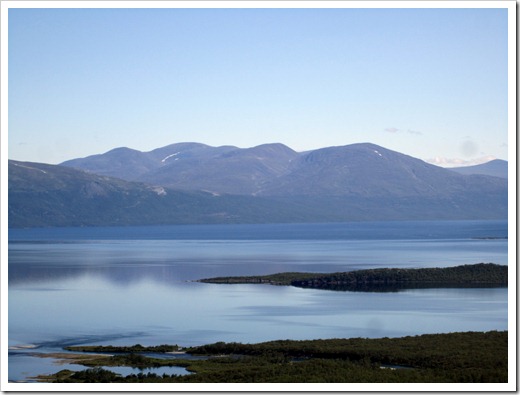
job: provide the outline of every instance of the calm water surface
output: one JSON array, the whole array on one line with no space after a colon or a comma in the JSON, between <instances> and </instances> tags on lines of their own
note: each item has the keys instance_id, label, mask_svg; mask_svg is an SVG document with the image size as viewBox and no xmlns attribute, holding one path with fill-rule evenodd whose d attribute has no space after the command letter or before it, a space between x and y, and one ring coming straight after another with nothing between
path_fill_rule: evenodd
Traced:
<instances>
[{"instance_id":1,"label":"calm water surface","mask_svg":"<svg viewBox=\"0 0 520 395\"><path fill-rule=\"evenodd\" d=\"M339 292L264 285L222 285L197 283L191 280L216 276L267 274L288 271L329 272L382 267L439 267L488 262L507 264L507 221L442 221L438 222L400 222L282 225L216 225L113 228L9 229L9 380L23 380L38 373L49 373L63 369L51 360L32 357L31 352L57 352L67 345L96 344L130 345L134 344L153 345L167 343L188 346L220 341L257 342L276 339L307 339L345 337L389 337L455 331L507 329L507 288L464 289L419 289L388 293ZM20 345L32 345L33 349L19 350Z\"/></svg>"}]
</instances>

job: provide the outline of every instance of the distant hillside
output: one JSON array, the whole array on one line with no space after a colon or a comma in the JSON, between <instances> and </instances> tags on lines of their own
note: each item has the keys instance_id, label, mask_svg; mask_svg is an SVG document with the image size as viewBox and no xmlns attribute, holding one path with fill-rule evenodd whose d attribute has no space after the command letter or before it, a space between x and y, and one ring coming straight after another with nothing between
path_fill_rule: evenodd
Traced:
<instances>
[{"instance_id":1,"label":"distant hillside","mask_svg":"<svg viewBox=\"0 0 520 395\"><path fill-rule=\"evenodd\" d=\"M478 174L483 175L493 176L507 179L508 175L508 162L503 160L496 159L485 163L473 166L449 168L449 169L458 173L466 175Z\"/></svg>"},{"instance_id":2,"label":"distant hillside","mask_svg":"<svg viewBox=\"0 0 520 395\"><path fill-rule=\"evenodd\" d=\"M262 222L305 222L310 219L305 208L295 207L283 202L274 202L259 198L239 196L217 196L209 193L178 191L142 183L130 182L60 166L10 160L8 176L8 227L81 226L114 226L158 224Z\"/></svg>"}]
</instances>

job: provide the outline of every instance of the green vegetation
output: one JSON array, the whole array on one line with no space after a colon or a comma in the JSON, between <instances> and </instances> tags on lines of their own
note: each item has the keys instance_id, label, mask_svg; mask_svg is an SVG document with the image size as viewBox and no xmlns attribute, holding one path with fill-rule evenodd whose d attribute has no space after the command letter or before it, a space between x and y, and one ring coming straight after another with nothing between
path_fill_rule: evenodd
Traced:
<instances>
[{"instance_id":1,"label":"green vegetation","mask_svg":"<svg viewBox=\"0 0 520 395\"><path fill-rule=\"evenodd\" d=\"M288 285L306 288L314 288L335 290L370 291L393 291L404 288L465 286L463 287L500 286L507 286L508 278L508 266L489 263L479 263L479 264L440 268L403 269L399 268L391 268L362 270L349 272L329 273L281 273L264 276L221 277L198 280L205 283L235 284L240 283L265 283L275 285Z\"/></svg>"},{"instance_id":2,"label":"green vegetation","mask_svg":"<svg viewBox=\"0 0 520 395\"><path fill-rule=\"evenodd\" d=\"M207 355L208 359L200 360L151 358L136 354L121 354L78 362L91 368L78 372L63 370L53 375L38 377L41 381L64 382L238 382L246 383L259 382L454 382L508 382L508 332L491 331L425 335L399 338L366 339L362 338L299 341L283 340L254 344L228 343L221 342L186 349L190 354ZM141 368L163 366L182 366L194 374L185 375L144 373L134 374L122 377L101 366L129 366Z\"/></svg>"}]
</instances>

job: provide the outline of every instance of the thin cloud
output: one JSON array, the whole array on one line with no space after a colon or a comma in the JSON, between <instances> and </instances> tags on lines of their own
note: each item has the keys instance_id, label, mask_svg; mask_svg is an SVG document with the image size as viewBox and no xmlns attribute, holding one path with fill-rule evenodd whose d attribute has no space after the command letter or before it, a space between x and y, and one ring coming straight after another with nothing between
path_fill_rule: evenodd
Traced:
<instances>
[{"instance_id":1,"label":"thin cloud","mask_svg":"<svg viewBox=\"0 0 520 395\"><path fill-rule=\"evenodd\" d=\"M463 155L467 157L470 157L476 155L479 151L479 147L477 143L469 138L467 140L460 144L459 148L459 152Z\"/></svg>"},{"instance_id":2,"label":"thin cloud","mask_svg":"<svg viewBox=\"0 0 520 395\"><path fill-rule=\"evenodd\" d=\"M397 134L395 133L405 133L417 135L422 135L422 132L414 130L409 129L405 130L393 127L389 127L384 129L385 132Z\"/></svg>"},{"instance_id":3,"label":"thin cloud","mask_svg":"<svg viewBox=\"0 0 520 395\"><path fill-rule=\"evenodd\" d=\"M384 131L392 133L396 133L400 131L400 130L394 127L388 127L390 128L385 128Z\"/></svg>"},{"instance_id":4,"label":"thin cloud","mask_svg":"<svg viewBox=\"0 0 520 395\"><path fill-rule=\"evenodd\" d=\"M457 158L436 157L424 160L428 163L443 167L458 167L471 166L485 163L490 161L496 159L496 157L489 155L469 160Z\"/></svg>"}]
</instances>

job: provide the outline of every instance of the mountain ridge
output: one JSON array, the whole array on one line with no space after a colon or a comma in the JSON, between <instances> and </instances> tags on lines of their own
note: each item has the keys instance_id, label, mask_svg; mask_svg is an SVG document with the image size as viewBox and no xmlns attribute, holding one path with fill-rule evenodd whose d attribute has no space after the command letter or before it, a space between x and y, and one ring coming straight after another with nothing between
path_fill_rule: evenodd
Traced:
<instances>
[{"instance_id":1,"label":"mountain ridge","mask_svg":"<svg viewBox=\"0 0 520 395\"><path fill-rule=\"evenodd\" d=\"M212 147L198 143L177 143L151 151L145 155L136 150L118 148L78 163L86 169L29 162L9 161L8 181L9 187L9 227L40 226L96 226L207 223L261 223L372 221L382 220L501 219L507 219L507 179L483 175L465 175L429 164L416 158L369 143L332 147L298 153L282 144L267 144L247 149L232 146ZM133 173L126 180L112 175L126 172L130 167Z\"/></svg>"},{"instance_id":2,"label":"mountain ridge","mask_svg":"<svg viewBox=\"0 0 520 395\"><path fill-rule=\"evenodd\" d=\"M354 195L365 196L377 194L396 194L400 189L399 196L425 196L445 189L448 183L454 191L467 182L456 172L433 165L419 159L370 143L360 143L341 146L326 147L299 153L280 143L264 144L249 148L230 146L213 147L198 143L176 143L147 152L132 153L132 159L139 155L141 161L128 160L122 165L121 158L116 155L118 148L103 154L66 161L62 165L77 168L132 181L141 181L183 190L202 190L218 193L259 196L314 195ZM483 185L472 188L477 191ZM127 158L130 152L124 152Z\"/></svg>"}]
</instances>

